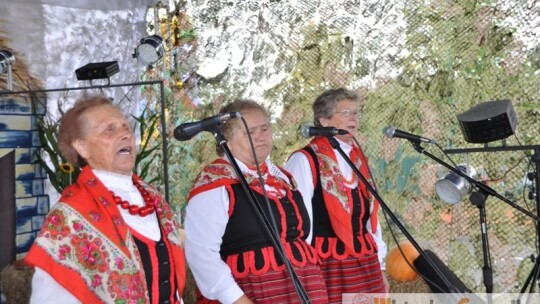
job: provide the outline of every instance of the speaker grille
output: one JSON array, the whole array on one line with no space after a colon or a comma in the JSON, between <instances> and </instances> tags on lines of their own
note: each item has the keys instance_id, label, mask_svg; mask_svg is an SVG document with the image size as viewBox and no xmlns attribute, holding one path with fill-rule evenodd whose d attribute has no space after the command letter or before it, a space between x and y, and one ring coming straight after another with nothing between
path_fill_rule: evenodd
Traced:
<instances>
[{"instance_id":1,"label":"speaker grille","mask_svg":"<svg viewBox=\"0 0 540 304\"><path fill-rule=\"evenodd\" d=\"M516 115L510 100L497 100L490 101L480 104L457 116L462 132L466 141L472 143L486 143L506 138L514 134L515 127L517 123Z\"/></svg>"}]
</instances>

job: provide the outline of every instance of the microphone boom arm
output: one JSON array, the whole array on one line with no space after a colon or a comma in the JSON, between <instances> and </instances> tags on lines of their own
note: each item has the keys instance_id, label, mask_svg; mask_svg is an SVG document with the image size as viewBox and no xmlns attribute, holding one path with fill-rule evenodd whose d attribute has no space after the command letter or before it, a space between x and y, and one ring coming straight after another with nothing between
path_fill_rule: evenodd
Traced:
<instances>
[{"instance_id":1,"label":"microphone boom arm","mask_svg":"<svg viewBox=\"0 0 540 304\"><path fill-rule=\"evenodd\" d=\"M413 246L420 254L431 267L439 276L448 287L453 289L452 293L456 293L457 294L461 293L448 279L437 267L430 257L425 252L420 246L395 215L373 187L365 177L361 173L351 160L345 153L340 146L339 142L334 138L332 137L328 139L333 148L337 150L368 190L379 203L384 212L386 213L410 242Z\"/></svg>"},{"instance_id":2,"label":"microphone boom arm","mask_svg":"<svg viewBox=\"0 0 540 304\"><path fill-rule=\"evenodd\" d=\"M424 149L419 143L415 142L411 142L413 145L416 151L427 156L441 165L455 173L464 178L470 183L478 188L479 190L487 195L491 195L508 204L538 222L540 222L540 218L529 211L511 201L505 197L497 193L494 189L483 183L471 177L464 172L447 163Z\"/></svg>"},{"instance_id":3,"label":"microphone boom arm","mask_svg":"<svg viewBox=\"0 0 540 304\"><path fill-rule=\"evenodd\" d=\"M483 183L478 181L459 169L452 166L442 160L424 149L419 142L411 142L416 151L427 156L438 163L455 173L464 178L478 189L480 192L474 192L470 195L469 199L479 210L481 233L484 265L482 269L483 274L484 284L488 298L488 303L492 302L491 294L493 291L493 278L489 244L487 230L485 203L489 194L508 204L533 219L539 222L539 217L511 201L503 196L498 194L494 189Z\"/></svg>"}]
</instances>

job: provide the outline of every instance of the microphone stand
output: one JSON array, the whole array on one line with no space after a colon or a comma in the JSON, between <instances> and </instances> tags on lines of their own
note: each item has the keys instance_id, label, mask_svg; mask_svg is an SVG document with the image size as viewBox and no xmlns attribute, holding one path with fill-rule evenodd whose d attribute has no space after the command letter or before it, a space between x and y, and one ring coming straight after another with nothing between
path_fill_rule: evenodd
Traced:
<instances>
[{"instance_id":1,"label":"microphone stand","mask_svg":"<svg viewBox=\"0 0 540 304\"><path fill-rule=\"evenodd\" d=\"M431 267L438 275L442 280L451 290L451 294L462 294L448 279L440 270L431 259L414 239L399 220L393 213L384 201L373 187L365 177L361 173L359 170L345 153L340 146L339 142L333 137L328 137L329 141L333 148L337 150L368 190L374 197L377 200L384 211L392 220L400 230L420 254Z\"/></svg>"},{"instance_id":2,"label":"microphone stand","mask_svg":"<svg viewBox=\"0 0 540 304\"><path fill-rule=\"evenodd\" d=\"M475 186L478 191L473 192L470 196L471 202L480 210L480 220L482 236L482 241L484 265L483 270L484 285L486 286L486 291L489 298L492 291L493 281L489 250L489 245L487 233L485 202L488 196L491 195L497 198L513 207L538 222L540 222L540 218L532 213L499 194L493 189L487 185L474 179L461 170L458 169L450 165L439 158L428 152L421 146L419 141L414 141L410 140L416 151L427 156L448 169L462 177Z\"/></svg>"},{"instance_id":3,"label":"microphone stand","mask_svg":"<svg viewBox=\"0 0 540 304\"><path fill-rule=\"evenodd\" d=\"M483 275L484 285L486 288L486 293L490 298L490 295L493 291L493 273L492 268L489 241L487 232L486 215L485 202L487 198L486 192L480 190L472 193L469 198L472 204L476 206L479 210L480 223L482 244L483 258L484 265L482 269Z\"/></svg>"},{"instance_id":4,"label":"microphone stand","mask_svg":"<svg viewBox=\"0 0 540 304\"><path fill-rule=\"evenodd\" d=\"M534 179L535 183L534 190L535 191L533 195L536 203L536 211L538 216L540 216L540 148L536 147L533 155L531 159L535 164L535 168ZM534 259L534 265L524 284L524 285L520 291L520 294L524 294L527 289L527 287L530 283L529 289L529 293L532 294L535 288L535 284L538 284L540 273L540 255L537 255ZM540 223L537 223L536 227L537 241L537 245L540 249ZM531 302L530 301L530 294L527 299L527 303Z\"/></svg>"},{"instance_id":5,"label":"microphone stand","mask_svg":"<svg viewBox=\"0 0 540 304\"><path fill-rule=\"evenodd\" d=\"M259 219L277 254L282 260L291 277L292 282L296 292L301 302L307 304L311 303L307 292L303 286L286 255L279 237L276 230L268 218L264 213L261 206L257 202L257 200L251 188L249 188L248 184L228 146L227 141L217 126L211 132L213 133L219 146L223 149L224 153L231 164L249 201L254 212Z\"/></svg>"}]
</instances>

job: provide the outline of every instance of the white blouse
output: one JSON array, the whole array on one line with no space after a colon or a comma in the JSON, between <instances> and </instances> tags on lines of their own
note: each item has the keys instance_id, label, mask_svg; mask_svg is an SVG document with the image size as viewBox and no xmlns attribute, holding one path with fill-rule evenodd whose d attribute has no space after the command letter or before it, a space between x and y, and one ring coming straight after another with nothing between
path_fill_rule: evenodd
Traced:
<instances>
[{"instance_id":1,"label":"white blouse","mask_svg":"<svg viewBox=\"0 0 540 304\"><path fill-rule=\"evenodd\" d=\"M236 282L228 265L221 259L220 250L224 233L228 222L229 196L225 186L221 186L199 193L190 199L186 208L186 217L184 222L186 258L199 288L206 298L217 300L222 303L232 303L241 297L244 293ZM270 161L266 160L269 171L273 176L280 175L287 180L289 179ZM245 164L237 160L240 170L244 173L256 174L249 170ZM268 185L264 185L267 190L271 190Z\"/></svg>"}]
</instances>

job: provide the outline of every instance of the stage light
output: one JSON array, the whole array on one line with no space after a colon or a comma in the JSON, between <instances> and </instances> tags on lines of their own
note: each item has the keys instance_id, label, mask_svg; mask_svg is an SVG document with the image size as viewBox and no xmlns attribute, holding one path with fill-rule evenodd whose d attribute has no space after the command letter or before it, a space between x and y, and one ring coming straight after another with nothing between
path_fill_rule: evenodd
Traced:
<instances>
[{"instance_id":1,"label":"stage light","mask_svg":"<svg viewBox=\"0 0 540 304\"><path fill-rule=\"evenodd\" d=\"M472 185L465 178L454 172L448 172L440 179L435 183L436 192L441 199L447 203L451 204L455 204L459 203L462 199L472 191ZM471 178L476 179L477 173L476 169L471 166L464 164L458 165L458 169L466 174Z\"/></svg>"},{"instance_id":2,"label":"stage light","mask_svg":"<svg viewBox=\"0 0 540 304\"><path fill-rule=\"evenodd\" d=\"M15 58L11 52L7 50L0 50L0 74L7 73L7 89L11 91L13 86L12 67L15 62Z\"/></svg>"},{"instance_id":3,"label":"stage light","mask_svg":"<svg viewBox=\"0 0 540 304\"><path fill-rule=\"evenodd\" d=\"M143 65L150 65L155 63L163 57L164 53L164 48L163 39L158 35L151 35L140 40L140 44L136 47L133 56L135 58Z\"/></svg>"},{"instance_id":4,"label":"stage light","mask_svg":"<svg viewBox=\"0 0 540 304\"><path fill-rule=\"evenodd\" d=\"M7 72L9 67L13 65L15 62L15 58L11 52L7 50L0 50L0 74Z\"/></svg>"}]
</instances>

